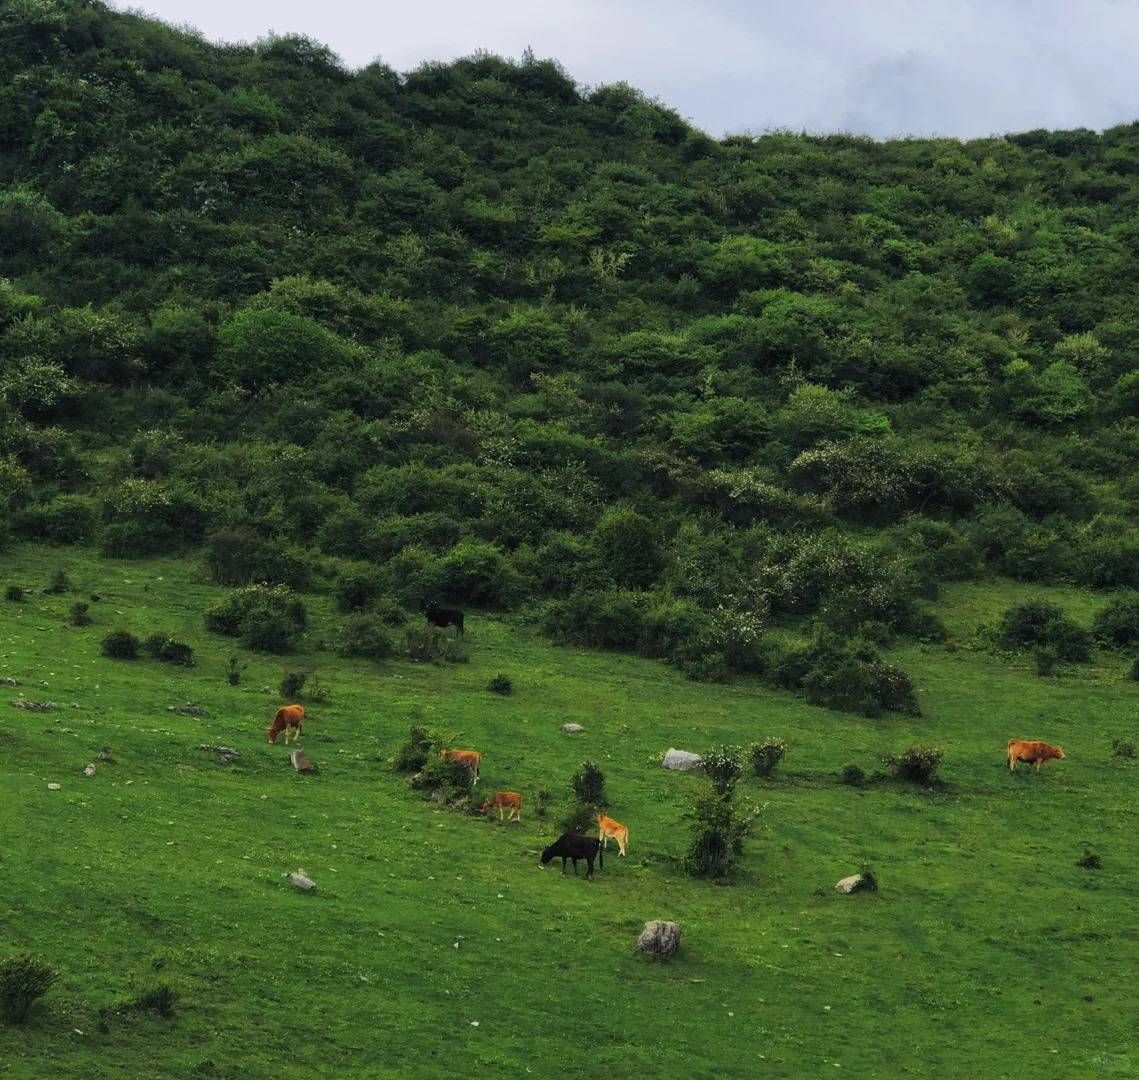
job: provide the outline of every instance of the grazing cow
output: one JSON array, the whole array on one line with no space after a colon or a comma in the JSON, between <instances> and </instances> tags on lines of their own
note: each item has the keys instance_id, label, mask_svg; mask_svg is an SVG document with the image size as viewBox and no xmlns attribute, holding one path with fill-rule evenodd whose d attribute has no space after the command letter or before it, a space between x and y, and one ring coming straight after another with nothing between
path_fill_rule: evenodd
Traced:
<instances>
[{"instance_id":1,"label":"grazing cow","mask_svg":"<svg viewBox=\"0 0 1139 1080\"><path fill-rule=\"evenodd\" d=\"M303 733L303 724L305 713L303 706L296 704L283 706L278 709L272 724L267 730L268 742L275 745L282 729L285 733L284 743L288 746L290 729L294 732L294 743Z\"/></svg>"},{"instance_id":2,"label":"grazing cow","mask_svg":"<svg viewBox=\"0 0 1139 1080\"><path fill-rule=\"evenodd\" d=\"M521 822L520 815L522 803L522 796L515 792L496 792L493 798L482 804L481 809L484 814L497 807L500 822L502 821L504 808L509 810L509 820Z\"/></svg>"},{"instance_id":3,"label":"grazing cow","mask_svg":"<svg viewBox=\"0 0 1139 1080\"><path fill-rule=\"evenodd\" d=\"M587 879L592 879L595 857L598 861L599 867L603 869L603 853L600 839L573 833L565 833L543 851L540 862L543 868L555 857L562 857L562 873L564 874L567 859L572 860L575 876L577 872L577 861L583 858L588 864Z\"/></svg>"},{"instance_id":4,"label":"grazing cow","mask_svg":"<svg viewBox=\"0 0 1139 1080\"><path fill-rule=\"evenodd\" d=\"M442 628L453 625L456 629L457 636L463 636L465 632L463 612L459 609L439 607L433 600L425 605L425 616L428 623L437 627Z\"/></svg>"},{"instance_id":5,"label":"grazing cow","mask_svg":"<svg viewBox=\"0 0 1139 1080\"><path fill-rule=\"evenodd\" d=\"M602 847L607 846L608 839L612 837L616 840L619 850L619 856L625 856L627 852L628 836L628 827L615 820L599 812L598 817L599 838L602 842Z\"/></svg>"},{"instance_id":6,"label":"grazing cow","mask_svg":"<svg viewBox=\"0 0 1139 1080\"><path fill-rule=\"evenodd\" d=\"M1051 745L1042 741L1010 739L1007 747L1009 769L1014 770L1018 762L1033 763L1038 773L1042 764L1048 760L1065 758L1065 753L1061 747Z\"/></svg>"},{"instance_id":7,"label":"grazing cow","mask_svg":"<svg viewBox=\"0 0 1139 1080\"><path fill-rule=\"evenodd\" d=\"M480 752L474 750L452 749L440 749L440 756L443 761L456 761L465 765L471 772L473 776L472 785L477 783L479 779L479 770L481 758Z\"/></svg>"}]
</instances>

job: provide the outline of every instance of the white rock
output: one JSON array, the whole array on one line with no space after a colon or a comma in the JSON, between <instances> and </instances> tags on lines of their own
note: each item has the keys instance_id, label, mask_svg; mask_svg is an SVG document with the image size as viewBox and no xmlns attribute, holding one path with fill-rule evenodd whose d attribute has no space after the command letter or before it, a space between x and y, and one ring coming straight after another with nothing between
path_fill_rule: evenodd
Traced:
<instances>
[{"instance_id":1,"label":"white rock","mask_svg":"<svg viewBox=\"0 0 1139 1080\"><path fill-rule=\"evenodd\" d=\"M566 723L562 725L562 731L569 734L581 733L585 730L582 725L575 723Z\"/></svg>"},{"instance_id":2,"label":"white rock","mask_svg":"<svg viewBox=\"0 0 1139 1080\"><path fill-rule=\"evenodd\" d=\"M677 952L681 942L681 927L673 922L654 920L646 923L635 945L635 951L644 953L655 959L667 961Z\"/></svg>"},{"instance_id":3,"label":"white rock","mask_svg":"<svg viewBox=\"0 0 1139 1080\"><path fill-rule=\"evenodd\" d=\"M56 791L61 789L62 784L57 783L53 782L47 784L48 790Z\"/></svg>"},{"instance_id":4,"label":"white rock","mask_svg":"<svg viewBox=\"0 0 1139 1080\"><path fill-rule=\"evenodd\" d=\"M673 770L688 771L698 768L701 764L702 760L699 755L686 751L670 748L663 757L661 762L662 768Z\"/></svg>"},{"instance_id":5,"label":"white rock","mask_svg":"<svg viewBox=\"0 0 1139 1080\"><path fill-rule=\"evenodd\" d=\"M862 882L862 874L855 874L844 878L837 882L835 887L840 893L849 894L858 889Z\"/></svg>"},{"instance_id":6,"label":"white rock","mask_svg":"<svg viewBox=\"0 0 1139 1080\"><path fill-rule=\"evenodd\" d=\"M84 769L85 776L91 777L96 774L96 766L92 763L88 763Z\"/></svg>"},{"instance_id":7,"label":"white rock","mask_svg":"<svg viewBox=\"0 0 1139 1080\"><path fill-rule=\"evenodd\" d=\"M285 875L288 882L291 886L300 891L311 891L316 888L315 884L307 875L303 868L298 868L298 870Z\"/></svg>"}]
</instances>

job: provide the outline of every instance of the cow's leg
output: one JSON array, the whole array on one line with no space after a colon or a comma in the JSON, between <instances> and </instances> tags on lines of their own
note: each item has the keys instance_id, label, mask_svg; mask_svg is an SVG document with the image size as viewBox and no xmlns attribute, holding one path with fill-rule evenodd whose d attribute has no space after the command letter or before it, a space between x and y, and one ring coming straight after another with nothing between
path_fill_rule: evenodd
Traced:
<instances>
[{"instance_id":1,"label":"cow's leg","mask_svg":"<svg viewBox=\"0 0 1139 1080\"><path fill-rule=\"evenodd\" d=\"M572 860L575 877L578 874L577 867L578 858L573 856Z\"/></svg>"},{"instance_id":2,"label":"cow's leg","mask_svg":"<svg viewBox=\"0 0 1139 1080\"><path fill-rule=\"evenodd\" d=\"M1035 772L1039 773L1043 761L1038 759L1035 763Z\"/></svg>"},{"instance_id":3,"label":"cow's leg","mask_svg":"<svg viewBox=\"0 0 1139 1080\"><path fill-rule=\"evenodd\" d=\"M562 862L562 873L564 876L565 872L567 859L563 855ZM575 873L576 871L576 863L575 865Z\"/></svg>"},{"instance_id":4,"label":"cow's leg","mask_svg":"<svg viewBox=\"0 0 1139 1080\"><path fill-rule=\"evenodd\" d=\"M587 873L587 879L592 880L593 876L594 866L594 857L587 857L587 864L588 868Z\"/></svg>"},{"instance_id":5,"label":"cow's leg","mask_svg":"<svg viewBox=\"0 0 1139 1080\"><path fill-rule=\"evenodd\" d=\"M503 820L503 808L501 804L498 808L498 814L500 822L504 821Z\"/></svg>"}]
</instances>

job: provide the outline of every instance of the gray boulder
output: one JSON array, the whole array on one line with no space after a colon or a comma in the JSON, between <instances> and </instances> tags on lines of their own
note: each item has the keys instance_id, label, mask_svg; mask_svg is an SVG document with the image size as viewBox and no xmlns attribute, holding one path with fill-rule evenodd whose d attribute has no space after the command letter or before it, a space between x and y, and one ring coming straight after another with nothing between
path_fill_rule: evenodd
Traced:
<instances>
[{"instance_id":1,"label":"gray boulder","mask_svg":"<svg viewBox=\"0 0 1139 1080\"><path fill-rule=\"evenodd\" d=\"M314 890L316 887L314 882L307 875L303 868L298 868L298 870L285 875L286 879L291 886L299 891L306 892Z\"/></svg>"},{"instance_id":2,"label":"gray boulder","mask_svg":"<svg viewBox=\"0 0 1139 1080\"><path fill-rule=\"evenodd\" d=\"M702 760L699 755L686 751L670 748L664 755L661 761L662 768L680 771L689 771L700 767Z\"/></svg>"},{"instance_id":3,"label":"gray boulder","mask_svg":"<svg viewBox=\"0 0 1139 1080\"><path fill-rule=\"evenodd\" d=\"M635 945L635 952L644 954L655 960L664 961L670 960L678 950L681 942L681 930L678 924L666 921L654 920L646 923Z\"/></svg>"},{"instance_id":4,"label":"gray boulder","mask_svg":"<svg viewBox=\"0 0 1139 1080\"><path fill-rule=\"evenodd\" d=\"M585 730L582 725L575 723L566 723L562 725L562 730L564 733L571 734L581 733Z\"/></svg>"}]
</instances>

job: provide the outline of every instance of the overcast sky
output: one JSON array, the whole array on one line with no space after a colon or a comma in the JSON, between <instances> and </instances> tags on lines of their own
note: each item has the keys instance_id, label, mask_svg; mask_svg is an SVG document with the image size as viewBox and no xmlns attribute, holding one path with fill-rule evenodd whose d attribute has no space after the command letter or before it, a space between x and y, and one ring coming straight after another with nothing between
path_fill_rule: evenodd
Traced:
<instances>
[{"instance_id":1,"label":"overcast sky","mask_svg":"<svg viewBox=\"0 0 1139 1080\"><path fill-rule=\"evenodd\" d=\"M883 137L909 134L971 137L1037 128L1105 127L1139 118L1139 0L615 0L144 0L140 5L116 0L112 6L138 8L171 23L192 25L213 40L250 41L269 32L306 34L330 46L352 67L378 59L403 72L426 60L448 60L482 48L515 59L530 45L538 56L557 57L576 80L591 85L624 80L655 96L713 135L781 128L816 132L851 131Z\"/></svg>"}]
</instances>

